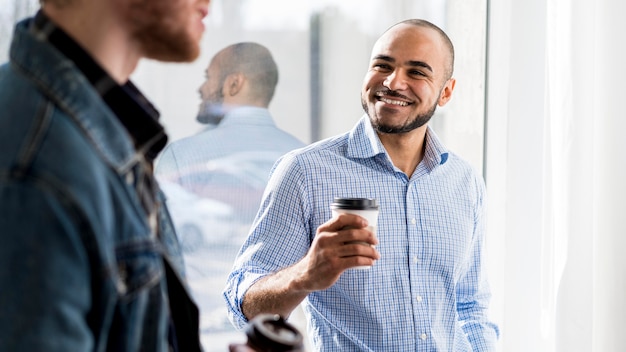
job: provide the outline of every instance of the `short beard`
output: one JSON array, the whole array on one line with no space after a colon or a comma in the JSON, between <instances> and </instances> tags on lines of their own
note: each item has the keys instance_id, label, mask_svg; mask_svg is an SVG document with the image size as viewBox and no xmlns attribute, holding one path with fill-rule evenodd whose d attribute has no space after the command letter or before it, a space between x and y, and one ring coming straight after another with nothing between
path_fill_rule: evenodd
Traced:
<instances>
[{"instance_id":1,"label":"short beard","mask_svg":"<svg viewBox=\"0 0 626 352\"><path fill-rule=\"evenodd\" d=\"M199 122L203 124L213 124L217 125L223 118L225 114L225 109L223 103L224 96L222 95L224 81L222 81L219 86L215 93L210 96L205 100L201 103L196 119Z\"/></svg>"},{"instance_id":2,"label":"short beard","mask_svg":"<svg viewBox=\"0 0 626 352\"><path fill-rule=\"evenodd\" d=\"M200 51L198 46L194 42L186 40L184 36L178 37L169 41L167 40L165 34L156 40L153 36L146 36L142 38L145 57L164 62L191 62L198 58ZM153 34L158 34L156 30Z\"/></svg>"},{"instance_id":3,"label":"short beard","mask_svg":"<svg viewBox=\"0 0 626 352\"><path fill-rule=\"evenodd\" d=\"M169 8L162 1L152 2L154 0L140 0L134 2L134 9L140 11L141 15L134 17L135 25L134 36L141 44L145 56L151 59L168 62L190 62L194 60L198 57L200 52L199 43L195 42L179 25L177 18L171 16Z\"/></svg>"},{"instance_id":4,"label":"short beard","mask_svg":"<svg viewBox=\"0 0 626 352\"><path fill-rule=\"evenodd\" d=\"M381 133L388 134L400 134L407 133L418 128L423 126L430 121L435 112L437 107L437 103L433 104L433 105L427 112L417 115L412 119L408 121L404 124L400 126L393 126L380 123L380 119L377 120L373 118L369 111L369 109L366 101L362 98L361 100L362 106L364 110L369 117L371 124L375 130Z\"/></svg>"},{"instance_id":5,"label":"short beard","mask_svg":"<svg viewBox=\"0 0 626 352\"><path fill-rule=\"evenodd\" d=\"M225 115L224 110L222 105L201 104L200 109L195 119L200 123L205 124L211 124L215 125L219 124Z\"/></svg>"}]
</instances>

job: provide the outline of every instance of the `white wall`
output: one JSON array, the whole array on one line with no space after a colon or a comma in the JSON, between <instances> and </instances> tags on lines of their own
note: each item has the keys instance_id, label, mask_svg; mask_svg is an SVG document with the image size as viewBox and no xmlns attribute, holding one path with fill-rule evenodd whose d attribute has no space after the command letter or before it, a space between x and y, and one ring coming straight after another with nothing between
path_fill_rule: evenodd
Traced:
<instances>
[{"instance_id":1,"label":"white wall","mask_svg":"<svg viewBox=\"0 0 626 352\"><path fill-rule=\"evenodd\" d=\"M494 298L493 314L500 323L502 330L500 348L505 352L548 351L623 351L626 338L622 331L626 323L626 307L623 297L626 290L626 225L623 214L625 209L626 143L622 135L626 125L623 118L622 83L626 77L623 33L626 33L625 4L614 1L503 0L491 2L490 21L486 176L490 200L489 247Z\"/></svg>"},{"instance_id":2,"label":"white wall","mask_svg":"<svg viewBox=\"0 0 626 352\"><path fill-rule=\"evenodd\" d=\"M593 185L594 191L593 204L595 208L593 215L594 227L593 254L595 258L593 269L593 351L622 351L626 345L626 335L623 330L626 325L626 302L624 298L626 294L626 249L626 140L624 136L626 129L626 120L624 116L624 89L623 85L626 80L626 46L624 42L626 5L623 1L600 0L595 2L594 11L594 33L595 45L588 47L594 54L595 79L591 82L594 89L592 97L589 90L581 89L581 98L593 98L595 113L591 116L595 143L594 164L589 165L597 170Z\"/></svg>"}]
</instances>

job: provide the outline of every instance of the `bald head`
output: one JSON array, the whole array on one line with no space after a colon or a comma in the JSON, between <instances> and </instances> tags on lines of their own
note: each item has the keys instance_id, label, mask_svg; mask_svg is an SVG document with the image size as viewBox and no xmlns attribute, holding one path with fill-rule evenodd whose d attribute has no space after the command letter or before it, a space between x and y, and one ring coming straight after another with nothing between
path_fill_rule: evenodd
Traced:
<instances>
[{"instance_id":1,"label":"bald head","mask_svg":"<svg viewBox=\"0 0 626 352\"><path fill-rule=\"evenodd\" d=\"M199 89L202 101L197 117L198 122L214 124L218 123L229 110L241 106L252 106L268 108L273 97L278 80L278 68L269 50L265 47L259 44L251 42L240 42L226 47L218 52L211 61L206 70L206 79Z\"/></svg>"},{"instance_id":2,"label":"bald head","mask_svg":"<svg viewBox=\"0 0 626 352\"><path fill-rule=\"evenodd\" d=\"M245 76L250 85L250 92L251 98L262 101L268 106L273 97L278 80L278 68L269 50L265 47L259 44L251 42L243 42L228 46L215 55L214 61L218 66L222 82L227 75L239 73Z\"/></svg>"},{"instance_id":3,"label":"bald head","mask_svg":"<svg viewBox=\"0 0 626 352\"><path fill-rule=\"evenodd\" d=\"M410 25L422 28L430 29L437 33L440 38L442 43L447 51L447 56L448 60L445 64L445 80L452 78L454 67L454 60L455 56L454 51L454 47L452 42L448 36L442 29L430 22L422 19L409 19L400 22L392 26L385 31L385 33L394 28L400 25Z\"/></svg>"}]
</instances>

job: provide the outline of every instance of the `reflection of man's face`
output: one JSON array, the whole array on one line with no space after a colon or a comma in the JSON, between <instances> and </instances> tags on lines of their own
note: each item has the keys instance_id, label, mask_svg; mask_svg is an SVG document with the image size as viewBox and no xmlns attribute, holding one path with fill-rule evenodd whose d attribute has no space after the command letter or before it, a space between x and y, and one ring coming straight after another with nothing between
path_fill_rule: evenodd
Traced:
<instances>
[{"instance_id":1,"label":"reflection of man's face","mask_svg":"<svg viewBox=\"0 0 626 352\"><path fill-rule=\"evenodd\" d=\"M197 116L197 120L202 123L209 124L216 124L220 122L224 115L224 110L223 103L224 97L223 92L224 78L221 74L215 59L214 59L205 72L205 82L200 86L199 91L201 99L201 102Z\"/></svg>"},{"instance_id":2,"label":"reflection of man's face","mask_svg":"<svg viewBox=\"0 0 626 352\"><path fill-rule=\"evenodd\" d=\"M166 61L193 61L199 54L199 41L204 31L203 19L208 13L209 0L117 0L115 5L122 9L133 37L139 44L144 55L150 58Z\"/></svg>"}]
</instances>

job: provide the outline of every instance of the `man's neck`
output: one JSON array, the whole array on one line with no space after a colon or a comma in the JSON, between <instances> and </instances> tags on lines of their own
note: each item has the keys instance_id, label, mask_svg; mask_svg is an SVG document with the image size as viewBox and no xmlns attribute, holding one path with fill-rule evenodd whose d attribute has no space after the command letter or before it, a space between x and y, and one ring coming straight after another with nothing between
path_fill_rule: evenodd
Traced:
<instances>
[{"instance_id":1,"label":"man's neck","mask_svg":"<svg viewBox=\"0 0 626 352\"><path fill-rule=\"evenodd\" d=\"M379 137L394 165L402 171L410 178L417 166L422 160L424 156L425 139L427 126L423 126L410 132L401 134L386 134L378 132Z\"/></svg>"},{"instance_id":2,"label":"man's neck","mask_svg":"<svg viewBox=\"0 0 626 352\"><path fill-rule=\"evenodd\" d=\"M136 67L141 56L138 48L134 47L128 35L124 30L124 25L111 10L110 1L79 1L74 5L70 5L60 8L47 4L42 7L43 12L58 26L77 42L87 52L117 83L122 84L126 82Z\"/></svg>"}]
</instances>

